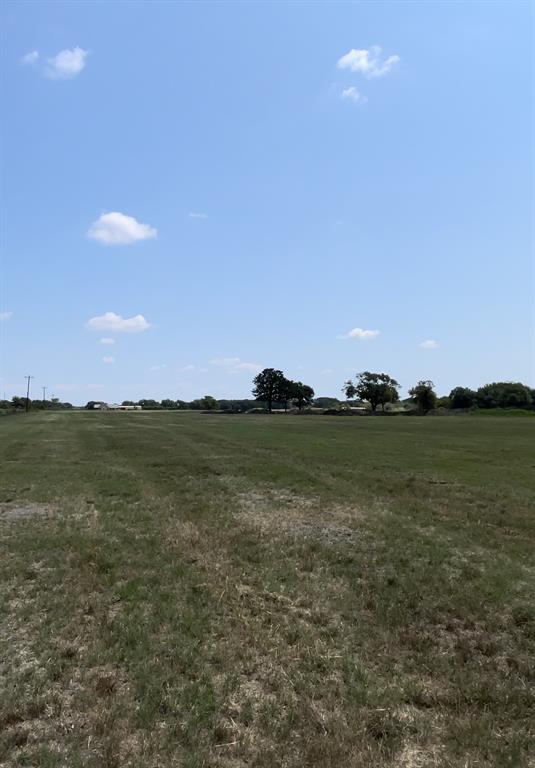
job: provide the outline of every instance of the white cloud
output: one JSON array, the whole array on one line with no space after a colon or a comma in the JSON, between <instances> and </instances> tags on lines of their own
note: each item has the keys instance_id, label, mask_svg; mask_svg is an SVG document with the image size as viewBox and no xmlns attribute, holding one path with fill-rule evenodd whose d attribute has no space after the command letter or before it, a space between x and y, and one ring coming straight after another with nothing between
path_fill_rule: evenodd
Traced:
<instances>
[{"instance_id":1,"label":"white cloud","mask_svg":"<svg viewBox=\"0 0 535 768\"><path fill-rule=\"evenodd\" d=\"M125 318L113 312L107 312L102 315L94 317L87 322L86 327L91 330L101 331L106 330L117 332L135 333L142 332L151 327L143 315L139 314L129 318Z\"/></svg>"},{"instance_id":2,"label":"white cloud","mask_svg":"<svg viewBox=\"0 0 535 768\"><path fill-rule=\"evenodd\" d=\"M110 212L101 215L91 226L87 233L88 238L98 241L106 245L111 245L128 244L142 240L156 238L157 234L157 230L146 224L139 223L135 218L119 212Z\"/></svg>"},{"instance_id":3,"label":"white cloud","mask_svg":"<svg viewBox=\"0 0 535 768\"><path fill-rule=\"evenodd\" d=\"M235 366L234 370L238 371L241 370L248 371L256 373L260 372L262 370L262 366L258 364L247 362L241 362Z\"/></svg>"},{"instance_id":4,"label":"white cloud","mask_svg":"<svg viewBox=\"0 0 535 768\"><path fill-rule=\"evenodd\" d=\"M333 370L329 368L327 368L320 371L320 375L329 375L333 374Z\"/></svg>"},{"instance_id":5,"label":"white cloud","mask_svg":"<svg viewBox=\"0 0 535 768\"><path fill-rule=\"evenodd\" d=\"M13 314L11 311L4 311L0 312L0 322L6 322L11 319L11 318Z\"/></svg>"},{"instance_id":6,"label":"white cloud","mask_svg":"<svg viewBox=\"0 0 535 768\"><path fill-rule=\"evenodd\" d=\"M154 372L163 369L164 369L168 366L166 364L162 364L160 365L154 365L149 368L149 371Z\"/></svg>"},{"instance_id":7,"label":"white cloud","mask_svg":"<svg viewBox=\"0 0 535 768\"><path fill-rule=\"evenodd\" d=\"M230 357L226 358L214 358L209 362L213 365L225 367L231 367L236 365L241 362L239 357Z\"/></svg>"},{"instance_id":8,"label":"white cloud","mask_svg":"<svg viewBox=\"0 0 535 768\"><path fill-rule=\"evenodd\" d=\"M356 104L363 104L367 102L367 97L361 95L355 87L351 86L346 89L342 90L341 95L342 99L351 101Z\"/></svg>"},{"instance_id":9,"label":"white cloud","mask_svg":"<svg viewBox=\"0 0 535 768\"><path fill-rule=\"evenodd\" d=\"M380 334L380 330L366 330L359 328L354 328L347 333L339 336L338 338L345 339L371 340L375 338Z\"/></svg>"},{"instance_id":10,"label":"white cloud","mask_svg":"<svg viewBox=\"0 0 535 768\"><path fill-rule=\"evenodd\" d=\"M111 345L115 344L115 340L113 338L107 337L105 337L100 339L100 343L106 345Z\"/></svg>"},{"instance_id":11,"label":"white cloud","mask_svg":"<svg viewBox=\"0 0 535 768\"><path fill-rule=\"evenodd\" d=\"M21 65L31 65L37 62L39 58L39 52L35 50L25 54L20 60Z\"/></svg>"},{"instance_id":12,"label":"white cloud","mask_svg":"<svg viewBox=\"0 0 535 768\"><path fill-rule=\"evenodd\" d=\"M196 219L207 219L208 217L209 216L205 213L201 212L191 212L188 214L189 218Z\"/></svg>"},{"instance_id":13,"label":"white cloud","mask_svg":"<svg viewBox=\"0 0 535 768\"><path fill-rule=\"evenodd\" d=\"M112 356L103 356L102 358L102 362L106 364L111 364L115 363L115 358Z\"/></svg>"},{"instance_id":14,"label":"white cloud","mask_svg":"<svg viewBox=\"0 0 535 768\"><path fill-rule=\"evenodd\" d=\"M227 358L215 358L210 361L210 364L226 368L229 373L236 373L240 371L247 371L257 373L262 370L262 366L255 363L242 361L239 357L231 357Z\"/></svg>"},{"instance_id":15,"label":"white cloud","mask_svg":"<svg viewBox=\"0 0 535 768\"><path fill-rule=\"evenodd\" d=\"M418 345L422 348L427 349L434 349L438 347L439 345L437 341L433 340L429 339L431 340L425 340Z\"/></svg>"},{"instance_id":16,"label":"white cloud","mask_svg":"<svg viewBox=\"0 0 535 768\"><path fill-rule=\"evenodd\" d=\"M345 69L362 74L367 78L372 78L384 76L400 61L400 57L396 53L381 61L381 55L382 49L378 46L373 46L369 49L352 49L338 60L337 65L338 69Z\"/></svg>"},{"instance_id":17,"label":"white cloud","mask_svg":"<svg viewBox=\"0 0 535 768\"><path fill-rule=\"evenodd\" d=\"M71 49L65 49L61 51L53 57L48 59L45 74L52 79L71 79L75 77L84 69L88 52L78 47Z\"/></svg>"},{"instance_id":18,"label":"white cloud","mask_svg":"<svg viewBox=\"0 0 535 768\"><path fill-rule=\"evenodd\" d=\"M186 365L181 368L180 369L181 372L190 372L196 370L196 369L195 365L191 364L187 364L189 365Z\"/></svg>"}]
</instances>

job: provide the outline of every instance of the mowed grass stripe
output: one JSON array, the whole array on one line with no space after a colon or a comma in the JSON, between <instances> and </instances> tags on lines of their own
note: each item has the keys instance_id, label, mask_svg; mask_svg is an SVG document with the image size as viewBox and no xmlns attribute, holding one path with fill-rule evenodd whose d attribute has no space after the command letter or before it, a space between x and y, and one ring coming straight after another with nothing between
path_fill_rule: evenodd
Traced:
<instances>
[{"instance_id":1,"label":"mowed grass stripe","mask_svg":"<svg viewBox=\"0 0 535 768\"><path fill-rule=\"evenodd\" d=\"M533 705L533 479L529 471L529 427L522 420L416 419L364 419L225 417L190 414L43 414L3 420L0 448L3 508L31 502L47 507L47 514L2 522L3 680L8 693L1 704L3 765L261 766L530 765Z\"/></svg>"}]
</instances>

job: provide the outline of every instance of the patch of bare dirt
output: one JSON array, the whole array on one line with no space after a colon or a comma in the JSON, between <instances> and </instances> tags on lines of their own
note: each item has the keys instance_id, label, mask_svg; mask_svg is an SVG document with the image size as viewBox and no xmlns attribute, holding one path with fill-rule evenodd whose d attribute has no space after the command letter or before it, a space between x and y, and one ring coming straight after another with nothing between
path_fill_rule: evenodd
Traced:
<instances>
[{"instance_id":1,"label":"patch of bare dirt","mask_svg":"<svg viewBox=\"0 0 535 768\"><path fill-rule=\"evenodd\" d=\"M360 511L340 505L322 506L318 498L301 496L287 491L268 489L269 490L243 492L238 494L239 509L237 514L238 518L264 532L317 541L332 546L350 544L356 539L356 531L349 525L363 515Z\"/></svg>"},{"instance_id":2,"label":"patch of bare dirt","mask_svg":"<svg viewBox=\"0 0 535 768\"><path fill-rule=\"evenodd\" d=\"M18 506L16 505L4 505L0 506L0 521L14 521L26 519L38 516L44 516L49 515L51 511L49 507L32 503Z\"/></svg>"}]
</instances>

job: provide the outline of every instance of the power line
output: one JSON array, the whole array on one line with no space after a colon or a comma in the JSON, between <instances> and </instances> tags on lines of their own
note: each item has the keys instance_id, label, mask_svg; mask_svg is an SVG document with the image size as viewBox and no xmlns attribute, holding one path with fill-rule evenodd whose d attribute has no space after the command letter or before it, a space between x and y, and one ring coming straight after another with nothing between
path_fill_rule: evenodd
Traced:
<instances>
[{"instance_id":1,"label":"power line","mask_svg":"<svg viewBox=\"0 0 535 768\"><path fill-rule=\"evenodd\" d=\"M30 380L34 378L34 376L28 375L27 376L23 377L27 379L27 385L26 406L26 414L29 410L29 404L30 384Z\"/></svg>"}]
</instances>

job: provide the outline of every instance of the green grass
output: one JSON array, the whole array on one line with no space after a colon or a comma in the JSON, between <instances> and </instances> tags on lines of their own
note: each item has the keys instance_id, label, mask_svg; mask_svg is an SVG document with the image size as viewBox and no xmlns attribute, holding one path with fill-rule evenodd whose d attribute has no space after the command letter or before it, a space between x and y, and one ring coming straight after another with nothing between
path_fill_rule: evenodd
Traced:
<instances>
[{"instance_id":1,"label":"green grass","mask_svg":"<svg viewBox=\"0 0 535 768\"><path fill-rule=\"evenodd\" d=\"M45 413L0 420L0 660L0 766L82 768L316 767L321 768L534 766L535 674L535 424L531 418L372 418L232 416L146 412L138 413Z\"/></svg>"}]
</instances>

